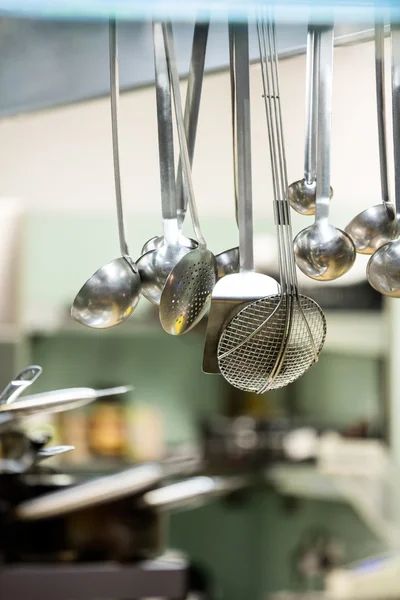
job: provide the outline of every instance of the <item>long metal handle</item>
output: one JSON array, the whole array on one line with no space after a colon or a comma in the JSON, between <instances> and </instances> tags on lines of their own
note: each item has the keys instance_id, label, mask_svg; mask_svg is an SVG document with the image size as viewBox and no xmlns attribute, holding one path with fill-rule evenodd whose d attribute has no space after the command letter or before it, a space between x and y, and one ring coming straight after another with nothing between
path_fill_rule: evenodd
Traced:
<instances>
[{"instance_id":1,"label":"long metal handle","mask_svg":"<svg viewBox=\"0 0 400 600\"><path fill-rule=\"evenodd\" d=\"M385 90L385 76L384 53L384 24L381 20L377 20L375 24L375 64L376 86L377 116L378 131L379 153L380 168L381 188L382 202L386 204L390 202L389 198L388 175L386 135Z\"/></svg>"},{"instance_id":2,"label":"long metal handle","mask_svg":"<svg viewBox=\"0 0 400 600\"><path fill-rule=\"evenodd\" d=\"M187 88L185 106L184 120L190 164L193 165L193 160L196 138L199 113L202 90L204 71L206 51L209 29L209 22L200 22L195 24L193 38L192 53ZM177 209L178 220L181 226L185 218L187 206L187 197L184 191L181 159L179 159L176 189Z\"/></svg>"},{"instance_id":3,"label":"long metal handle","mask_svg":"<svg viewBox=\"0 0 400 600\"><path fill-rule=\"evenodd\" d=\"M240 263L240 271L254 271L253 233L252 181L251 176L251 146L250 113L249 59L248 28L247 22L229 24L229 32L233 49L233 71L235 91L235 104L236 124L234 139L234 151L236 152L239 235Z\"/></svg>"},{"instance_id":4,"label":"long metal handle","mask_svg":"<svg viewBox=\"0 0 400 600\"><path fill-rule=\"evenodd\" d=\"M333 71L333 26L317 26L315 32L317 38L315 50L317 54L318 74L318 118L317 153L316 209L315 221L319 223L327 222L329 217L330 195L331 124L332 118L332 93Z\"/></svg>"},{"instance_id":5,"label":"long metal handle","mask_svg":"<svg viewBox=\"0 0 400 600\"><path fill-rule=\"evenodd\" d=\"M400 228L400 25L395 21L391 23L392 69L392 105L394 156L395 193L395 201L396 213L398 224L398 228Z\"/></svg>"},{"instance_id":6,"label":"long metal handle","mask_svg":"<svg viewBox=\"0 0 400 600\"><path fill-rule=\"evenodd\" d=\"M0 404L9 404L16 400L42 373L42 368L39 366L33 365L23 369L5 388L0 395Z\"/></svg>"},{"instance_id":7,"label":"long metal handle","mask_svg":"<svg viewBox=\"0 0 400 600\"><path fill-rule=\"evenodd\" d=\"M193 226L199 245L200 246L207 246L201 230L197 208L191 173L191 168L187 144L181 98L180 90L180 86L174 47L172 27L171 23L162 23L163 32L170 77L174 99L174 103L180 150L183 167L183 176L189 203Z\"/></svg>"},{"instance_id":8,"label":"long metal handle","mask_svg":"<svg viewBox=\"0 0 400 600\"><path fill-rule=\"evenodd\" d=\"M118 60L117 37L117 28L115 20L110 20L109 27L109 51L110 73L111 114L113 155L114 169L114 177L119 238L121 256L127 259L131 265L131 261L126 239L124 223L121 185L119 147L118 117L119 109L119 81Z\"/></svg>"},{"instance_id":9,"label":"long metal handle","mask_svg":"<svg viewBox=\"0 0 400 600\"><path fill-rule=\"evenodd\" d=\"M233 171L234 177L234 191L235 213L236 222L239 226L238 201L237 167L237 150L236 127L236 104L235 89L236 85L235 80L234 57L234 39L231 31L229 28L229 52L230 76L231 98L232 126Z\"/></svg>"},{"instance_id":10,"label":"long metal handle","mask_svg":"<svg viewBox=\"0 0 400 600\"><path fill-rule=\"evenodd\" d=\"M159 158L161 190L161 195L162 215L163 219L176 219L177 215L175 179L174 152L171 95L170 84L161 22L153 22L153 39L157 114Z\"/></svg>"},{"instance_id":11,"label":"long metal handle","mask_svg":"<svg viewBox=\"0 0 400 600\"><path fill-rule=\"evenodd\" d=\"M314 84L315 68L315 54L314 50L315 42L315 34L313 25L308 27L307 46L306 86L306 131L305 142L304 165L304 178L307 183L312 184L316 178L316 126L317 117L316 113L317 107L317 89Z\"/></svg>"}]
</instances>

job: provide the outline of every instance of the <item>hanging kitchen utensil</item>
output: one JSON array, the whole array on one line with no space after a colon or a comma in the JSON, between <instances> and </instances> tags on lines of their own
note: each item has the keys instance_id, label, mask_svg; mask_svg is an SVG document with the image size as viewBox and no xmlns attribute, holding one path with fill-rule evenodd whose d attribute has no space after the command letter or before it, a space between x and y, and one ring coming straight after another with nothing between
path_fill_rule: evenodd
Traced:
<instances>
[{"instance_id":1,"label":"hanging kitchen utensil","mask_svg":"<svg viewBox=\"0 0 400 600\"><path fill-rule=\"evenodd\" d=\"M171 104L171 94L166 55L161 23L153 22L153 38L156 85L158 133L163 228L163 236L154 241L155 249L147 252L138 259L137 263L142 283L142 294L153 303L158 305L166 281L174 267L191 249L196 247L197 243L182 236L177 217L174 158L172 113Z\"/></svg>"},{"instance_id":2,"label":"hanging kitchen utensil","mask_svg":"<svg viewBox=\"0 0 400 600\"><path fill-rule=\"evenodd\" d=\"M92 388L70 388L46 392L25 397L14 403L7 405L0 405L0 418L3 414L17 418L22 418L39 413L51 413L74 409L85 405L101 397L125 393L133 389L129 386L119 386L119 387L100 390L96 390Z\"/></svg>"},{"instance_id":3,"label":"hanging kitchen utensil","mask_svg":"<svg viewBox=\"0 0 400 600\"><path fill-rule=\"evenodd\" d=\"M7 405L15 401L31 384L35 382L42 372L42 368L39 366L33 365L23 369L5 388L0 394L0 405L3 404Z\"/></svg>"},{"instance_id":4,"label":"hanging kitchen utensil","mask_svg":"<svg viewBox=\"0 0 400 600\"><path fill-rule=\"evenodd\" d=\"M234 141L234 174L237 186L240 256L240 273L228 275L220 280L214 288L207 326L203 359L203 372L218 374L220 370L217 357L218 342L225 326L240 309L257 299L279 293L279 285L273 278L254 272L252 195L251 176L251 152L249 72L248 24L233 24L229 25L231 53L230 69L234 88L234 104L232 108L236 121L233 133Z\"/></svg>"},{"instance_id":5,"label":"hanging kitchen utensil","mask_svg":"<svg viewBox=\"0 0 400 600\"><path fill-rule=\"evenodd\" d=\"M362 254L373 254L379 247L396 238L398 234L394 208L389 198L386 131L385 112L385 96L384 83L385 79L384 58L384 23L378 18L375 24L375 64L378 134L380 167L381 187L381 204L368 208L354 218L345 229L352 239L358 252Z\"/></svg>"},{"instance_id":6,"label":"hanging kitchen utensil","mask_svg":"<svg viewBox=\"0 0 400 600\"><path fill-rule=\"evenodd\" d=\"M345 274L353 266L356 256L355 246L349 235L343 231L329 224L330 184L330 162L333 66L333 26L319 26L315 28L318 72L318 116L317 139L317 170L315 223L299 232L294 241L296 260L298 267L309 277L316 280L327 281L333 280Z\"/></svg>"},{"instance_id":7,"label":"hanging kitchen utensil","mask_svg":"<svg viewBox=\"0 0 400 600\"><path fill-rule=\"evenodd\" d=\"M369 260L367 267L367 278L372 287L382 294L393 297L400 297L400 237L383 245L373 254ZM392 72L392 109L393 131L394 157L395 183L395 202L397 231L400 232L400 25L394 20L391 24Z\"/></svg>"},{"instance_id":8,"label":"hanging kitchen utensil","mask_svg":"<svg viewBox=\"0 0 400 600\"><path fill-rule=\"evenodd\" d=\"M160 321L165 331L173 335L184 334L195 326L204 315L208 307L211 293L215 285L216 277L215 257L207 248L206 243L200 227L192 179L185 132L181 102L179 80L176 63L173 39L172 26L164 23L162 26L170 76L173 92L174 102L180 149L183 166L183 175L195 234L198 241L198 247L185 255L172 271L166 282L161 296L160 307Z\"/></svg>"},{"instance_id":9,"label":"hanging kitchen utensil","mask_svg":"<svg viewBox=\"0 0 400 600\"><path fill-rule=\"evenodd\" d=\"M262 19L257 23L262 71L262 76L270 149L273 180L275 220L277 229L281 293L263 298L248 305L237 314L223 331L218 346L218 362L222 374L231 384L243 390L259 393L285 386L299 377L317 360L325 339L326 329L325 319L319 306L309 298L299 295L292 244L289 202L279 89L278 66L275 26L269 20Z\"/></svg>"},{"instance_id":10,"label":"hanging kitchen utensil","mask_svg":"<svg viewBox=\"0 0 400 600\"><path fill-rule=\"evenodd\" d=\"M317 133L318 99L317 93L318 79L317 75L318 69L318 65L316 61L317 55L315 51L315 45L317 40L314 26L310 24L308 28L307 45L306 88L306 126L305 145L304 168L304 175L303 179L295 182L290 185L288 189L289 201L293 209L297 212L304 215L311 215L315 214L316 175L316 145ZM333 190L330 187L330 198L333 194Z\"/></svg>"},{"instance_id":11,"label":"hanging kitchen utensil","mask_svg":"<svg viewBox=\"0 0 400 600\"><path fill-rule=\"evenodd\" d=\"M190 164L192 165L194 153L200 104L202 89L206 49L209 29L209 21L205 22L196 22L194 30L191 60L187 86L184 119ZM182 164L180 159L179 161L176 185L177 213L178 225L182 229L186 214L187 202L187 197L183 186L182 169ZM156 236L150 239L142 248L142 254L151 250L158 248L163 242L163 236L159 237Z\"/></svg>"},{"instance_id":12,"label":"hanging kitchen utensil","mask_svg":"<svg viewBox=\"0 0 400 600\"><path fill-rule=\"evenodd\" d=\"M119 85L116 22L111 20L109 26L110 68L111 110L113 153L115 189L119 238L121 257L112 261L94 273L80 290L75 298L71 310L71 315L73 319L83 325L93 328L107 328L115 326L126 320L133 312L140 298L141 281L137 267L130 257L125 234L120 173L118 122Z\"/></svg>"}]
</instances>

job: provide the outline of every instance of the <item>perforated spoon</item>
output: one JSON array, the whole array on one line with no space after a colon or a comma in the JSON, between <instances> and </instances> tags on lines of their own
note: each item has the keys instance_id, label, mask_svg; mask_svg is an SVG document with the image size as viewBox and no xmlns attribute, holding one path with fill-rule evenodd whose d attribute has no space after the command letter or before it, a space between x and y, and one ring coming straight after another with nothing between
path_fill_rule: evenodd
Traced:
<instances>
[{"instance_id":1,"label":"perforated spoon","mask_svg":"<svg viewBox=\"0 0 400 600\"><path fill-rule=\"evenodd\" d=\"M172 25L163 23L163 32L174 99L174 104L183 169L183 173L194 230L198 241L198 247L185 255L172 271L165 284L160 301L160 322L165 331L173 335L181 335L193 328L201 319L207 310L211 294L216 282L216 271L215 258L211 251L207 249L206 241L201 231L191 174L191 170L186 138L180 92L179 78L176 63L173 39Z\"/></svg>"},{"instance_id":2,"label":"perforated spoon","mask_svg":"<svg viewBox=\"0 0 400 600\"><path fill-rule=\"evenodd\" d=\"M381 204L370 207L355 217L347 226L345 230L351 237L356 247L357 252L363 254L372 254L381 246L397 237L397 225L394 208L389 199L386 139L384 73L384 23L378 19L375 24L375 63L378 134L381 184Z\"/></svg>"},{"instance_id":3,"label":"perforated spoon","mask_svg":"<svg viewBox=\"0 0 400 600\"><path fill-rule=\"evenodd\" d=\"M316 50L318 54L318 126L317 149L317 170L315 223L299 232L294 241L294 245L297 265L308 277L316 280L327 281L336 279L344 274L353 266L356 256L354 243L348 234L329 223L330 185L330 155L331 133L333 60L333 26L321 26L316 28L315 33L317 39Z\"/></svg>"},{"instance_id":4,"label":"perforated spoon","mask_svg":"<svg viewBox=\"0 0 400 600\"><path fill-rule=\"evenodd\" d=\"M125 234L120 173L118 123L118 110L119 88L116 22L111 20L109 27L111 109L114 173L118 227L121 257L112 261L94 273L79 291L74 300L71 310L71 315L73 319L81 324L91 328L109 328L124 322L133 312L140 298L141 282L137 267L130 257Z\"/></svg>"},{"instance_id":5,"label":"perforated spoon","mask_svg":"<svg viewBox=\"0 0 400 600\"><path fill-rule=\"evenodd\" d=\"M153 37L156 87L158 134L161 191L163 226L163 235L161 239L155 241L155 249L147 252L138 259L137 263L142 283L142 294L153 303L158 305L166 280L177 263L189 252L189 248L197 245L189 240L185 244L178 223L177 214L174 159L172 114L170 85L166 55L161 22L153 22Z\"/></svg>"}]
</instances>

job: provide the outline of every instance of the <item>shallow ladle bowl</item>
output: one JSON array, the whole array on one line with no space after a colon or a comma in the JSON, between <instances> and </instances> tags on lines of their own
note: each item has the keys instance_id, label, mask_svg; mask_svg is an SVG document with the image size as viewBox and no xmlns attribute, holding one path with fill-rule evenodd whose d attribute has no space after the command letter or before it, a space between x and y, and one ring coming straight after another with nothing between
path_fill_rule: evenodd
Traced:
<instances>
[{"instance_id":1,"label":"shallow ladle bowl","mask_svg":"<svg viewBox=\"0 0 400 600\"><path fill-rule=\"evenodd\" d=\"M397 222L395 218L394 207L390 204L383 204L370 207L365 210L352 219L345 229L345 232L349 234L355 245L358 253L369 255L374 253L378 249L385 244L393 240L397 237Z\"/></svg>"},{"instance_id":2,"label":"shallow ladle bowl","mask_svg":"<svg viewBox=\"0 0 400 600\"><path fill-rule=\"evenodd\" d=\"M164 236L154 236L147 241L142 248L141 254L144 254L150 251L158 249L164 244ZM198 244L194 239L188 238L182 234L179 239L179 244L190 249L196 248Z\"/></svg>"},{"instance_id":3,"label":"shallow ladle bowl","mask_svg":"<svg viewBox=\"0 0 400 600\"><path fill-rule=\"evenodd\" d=\"M367 266L367 277L371 286L381 294L393 297L400 298L400 239L387 243L378 249L371 257Z\"/></svg>"},{"instance_id":4,"label":"shallow ladle bowl","mask_svg":"<svg viewBox=\"0 0 400 600\"><path fill-rule=\"evenodd\" d=\"M316 195L316 181L309 183L304 178L291 184L288 188L288 195L290 204L293 209L300 214L308 216L309 215L314 215L316 203L315 199ZM330 191L330 199L333 195L333 190L331 186Z\"/></svg>"},{"instance_id":5,"label":"shallow ladle bowl","mask_svg":"<svg viewBox=\"0 0 400 600\"><path fill-rule=\"evenodd\" d=\"M299 232L294 241L294 246L296 261L297 265L304 274L313 279L323 281L331 281L343 275L353 266L356 256L356 251L352 240L348 234L326 222L312 225Z\"/></svg>"},{"instance_id":6,"label":"shallow ladle bowl","mask_svg":"<svg viewBox=\"0 0 400 600\"><path fill-rule=\"evenodd\" d=\"M139 272L123 256L112 261L94 273L82 287L75 298L71 310L71 315L73 319L83 325L93 328L108 328L119 324L126 320L133 312L140 298L141 282Z\"/></svg>"}]
</instances>

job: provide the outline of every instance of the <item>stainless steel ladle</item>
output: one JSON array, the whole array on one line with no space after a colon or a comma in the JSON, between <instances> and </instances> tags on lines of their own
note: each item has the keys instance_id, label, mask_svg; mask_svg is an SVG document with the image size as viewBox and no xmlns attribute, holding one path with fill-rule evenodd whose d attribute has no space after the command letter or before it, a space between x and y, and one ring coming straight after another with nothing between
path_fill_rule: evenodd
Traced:
<instances>
[{"instance_id":1,"label":"stainless steel ladle","mask_svg":"<svg viewBox=\"0 0 400 600\"><path fill-rule=\"evenodd\" d=\"M309 277L316 280L326 281L333 280L345 274L354 264L356 252L353 242L348 234L329 223L330 187L330 153L331 131L332 95L333 61L333 26L319 26L315 31L317 42L315 50L318 56L318 115L317 160L316 203L315 223L311 226L304 229L297 235L294 241L294 246L297 266Z\"/></svg>"},{"instance_id":2,"label":"stainless steel ladle","mask_svg":"<svg viewBox=\"0 0 400 600\"><path fill-rule=\"evenodd\" d=\"M130 257L126 240L124 224L120 172L118 124L118 109L119 87L116 22L111 19L109 27L110 71L112 134L113 147L114 173L117 214L121 257L114 260L95 272L79 291L74 300L71 310L71 315L73 319L81 324L91 328L109 328L124 322L133 312L140 298L141 282L137 267Z\"/></svg>"},{"instance_id":3,"label":"stainless steel ladle","mask_svg":"<svg viewBox=\"0 0 400 600\"><path fill-rule=\"evenodd\" d=\"M352 237L358 253L371 255L381 246L397 237L397 223L394 208L389 199L388 172L387 161L385 111L384 72L384 23L380 20L375 23L375 60L376 82L377 113L381 186L381 204L370 207L354 217L344 230Z\"/></svg>"},{"instance_id":4,"label":"stainless steel ladle","mask_svg":"<svg viewBox=\"0 0 400 600\"><path fill-rule=\"evenodd\" d=\"M372 287L382 294L393 297L400 298L400 236L396 240L388 242L379 248L371 257L367 266L367 277ZM392 65L392 100L393 122L394 162L395 178L395 198L397 231L400 232L400 26L395 20L391 25Z\"/></svg>"}]
</instances>

